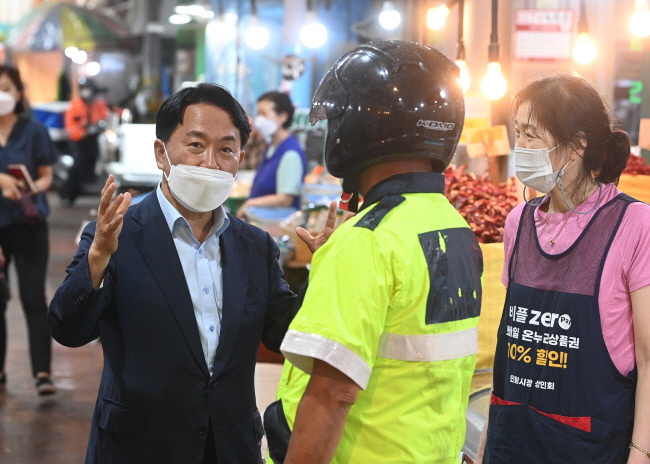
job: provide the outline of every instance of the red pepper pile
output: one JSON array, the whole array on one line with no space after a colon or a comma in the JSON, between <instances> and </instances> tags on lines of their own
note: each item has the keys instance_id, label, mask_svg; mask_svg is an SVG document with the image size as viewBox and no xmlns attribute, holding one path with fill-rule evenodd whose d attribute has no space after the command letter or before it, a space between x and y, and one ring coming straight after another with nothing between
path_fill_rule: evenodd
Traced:
<instances>
[{"instance_id":1,"label":"red pepper pile","mask_svg":"<svg viewBox=\"0 0 650 464\"><path fill-rule=\"evenodd\" d=\"M464 174L465 165L455 170L450 167L445 171L446 181L446 196L450 202L461 214L475 233L480 243L490 243L503 242L504 227L507 214L519 203L516 194L516 186L513 178L496 185L490 182L488 173L478 176L472 173Z\"/></svg>"},{"instance_id":2,"label":"red pepper pile","mask_svg":"<svg viewBox=\"0 0 650 464\"><path fill-rule=\"evenodd\" d=\"M625 169L622 174L639 175L650 175L650 167L645 161L643 157L632 154L628 157L628 161Z\"/></svg>"}]
</instances>

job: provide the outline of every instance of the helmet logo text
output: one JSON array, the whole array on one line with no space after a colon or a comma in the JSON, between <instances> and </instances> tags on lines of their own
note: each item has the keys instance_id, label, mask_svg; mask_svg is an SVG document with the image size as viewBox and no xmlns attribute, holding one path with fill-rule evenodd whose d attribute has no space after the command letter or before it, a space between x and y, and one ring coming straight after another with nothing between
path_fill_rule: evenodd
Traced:
<instances>
[{"instance_id":1,"label":"helmet logo text","mask_svg":"<svg viewBox=\"0 0 650 464\"><path fill-rule=\"evenodd\" d=\"M444 122L438 121L428 120L424 120L420 119L417 123L417 126L423 126L428 129L437 130L447 131L451 130L455 127L455 123Z\"/></svg>"}]
</instances>

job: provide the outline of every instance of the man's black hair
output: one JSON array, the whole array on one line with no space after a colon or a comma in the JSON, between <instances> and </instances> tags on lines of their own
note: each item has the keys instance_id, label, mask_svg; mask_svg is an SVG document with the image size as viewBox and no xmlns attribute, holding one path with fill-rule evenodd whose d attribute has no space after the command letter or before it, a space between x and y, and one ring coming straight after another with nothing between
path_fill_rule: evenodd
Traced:
<instances>
[{"instance_id":1,"label":"man's black hair","mask_svg":"<svg viewBox=\"0 0 650 464\"><path fill-rule=\"evenodd\" d=\"M260 96L257 101L259 102L264 100L271 101L274 105L274 110L277 114L286 113L288 117L286 121L282 125L285 129L289 129L292 123L295 109L290 98L286 93L275 91L269 91Z\"/></svg>"},{"instance_id":2,"label":"man's black hair","mask_svg":"<svg viewBox=\"0 0 650 464\"><path fill-rule=\"evenodd\" d=\"M220 85L208 83L201 83L195 86L185 88L170 96L161 106L156 116L156 137L164 142L168 141L176 128L183 122L184 112L187 106L195 104L210 104L218 107L230 114L233 123L240 133L242 149L248 140L251 128L247 114L237 100L231 95L229 91Z\"/></svg>"}]
</instances>

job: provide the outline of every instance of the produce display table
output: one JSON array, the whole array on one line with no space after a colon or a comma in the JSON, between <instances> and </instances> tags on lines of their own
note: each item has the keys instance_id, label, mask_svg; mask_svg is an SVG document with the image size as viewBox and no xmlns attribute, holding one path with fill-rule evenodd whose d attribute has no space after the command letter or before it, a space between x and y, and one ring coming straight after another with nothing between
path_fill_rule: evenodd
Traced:
<instances>
[{"instance_id":1,"label":"produce display table","mask_svg":"<svg viewBox=\"0 0 650 464\"><path fill-rule=\"evenodd\" d=\"M479 243L483 254L484 270L483 278L481 314L479 319L478 338L479 352L477 356L476 370L492 369L497 338L497 334L506 295L506 290L501 281L504 263L504 243Z\"/></svg>"},{"instance_id":2,"label":"produce display table","mask_svg":"<svg viewBox=\"0 0 650 464\"><path fill-rule=\"evenodd\" d=\"M638 200L650 205L650 175L641 175L621 174L619 182L618 189Z\"/></svg>"}]
</instances>

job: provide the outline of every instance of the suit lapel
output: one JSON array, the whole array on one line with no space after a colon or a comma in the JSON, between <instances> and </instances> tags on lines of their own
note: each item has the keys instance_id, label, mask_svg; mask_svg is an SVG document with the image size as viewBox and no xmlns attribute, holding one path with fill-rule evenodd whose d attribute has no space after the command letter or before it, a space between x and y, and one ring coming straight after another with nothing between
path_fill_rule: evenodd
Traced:
<instances>
[{"instance_id":1,"label":"suit lapel","mask_svg":"<svg viewBox=\"0 0 650 464\"><path fill-rule=\"evenodd\" d=\"M231 222L229 226L220 237L220 250L222 261L223 299L221 330L214 362L214 376L218 376L233 355L234 344L241 326L240 319L246 303L248 272L250 256L250 239L241 233L241 224L231 218Z\"/></svg>"},{"instance_id":2,"label":"suit lapel","mask_svg":"<svg viewBox=\"0 0 650 464\"><path fill-rule=\"evenodd\" d=\"M134 212L132 218L142 226L136 232L136 241L146 263L157 282L161 291L168 301L171 310L196 362L207 376L208 372L205 360L189 291L175 245L154 191L142 201L142 205Z\"/></svg>"}]
</instances>

